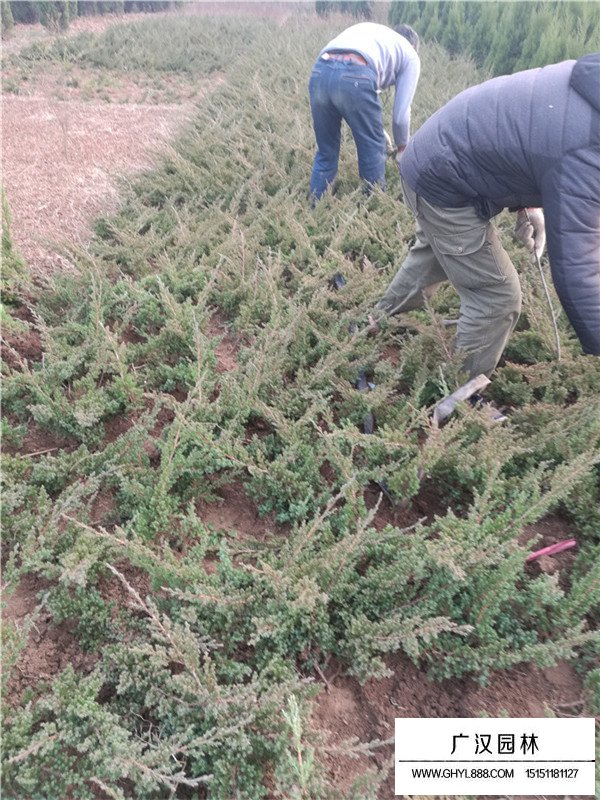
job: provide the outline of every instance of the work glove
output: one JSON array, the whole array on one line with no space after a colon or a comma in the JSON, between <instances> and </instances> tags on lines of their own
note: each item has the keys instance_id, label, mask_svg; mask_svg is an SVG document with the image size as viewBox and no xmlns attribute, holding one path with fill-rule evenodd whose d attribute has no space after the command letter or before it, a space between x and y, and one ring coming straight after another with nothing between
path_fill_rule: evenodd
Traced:
<instances>
[{"instance_id":1,"label":"work glove","mask_svg":"<svg viewBox=\"0 0 600 800\"><path fill-rule=\"evenodd\" d=\"M522 242L530 253L539 259L543 252L546 240L544 215L542 209L538 208L521 208L517 213L514 232L517 239Z\"/></svg>"}]
</instances>

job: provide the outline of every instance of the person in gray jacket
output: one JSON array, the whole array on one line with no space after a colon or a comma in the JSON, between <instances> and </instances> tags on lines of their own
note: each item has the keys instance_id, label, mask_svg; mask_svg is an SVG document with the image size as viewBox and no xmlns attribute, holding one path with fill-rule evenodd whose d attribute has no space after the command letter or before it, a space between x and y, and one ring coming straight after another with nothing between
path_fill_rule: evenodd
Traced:
<instances>
[{"instance_id":1,"label":"person in gray jacket","mask_svg":"<svg viewBox=\"0 0 600 800\"><path fill-rule=\"evenodd\" d=\"M460 93L438 111L414 134L399 164L404 197L417 219L416 242L376 308L379 314L395 314L421 307L440 282L449 280L457 290L461 302L455 346L465 353L465 368L471 377L483 373L489 376L496 367L520 313L521 293L518 276L490 220L504 208L517 212L516 235L539 257L546 237L554 287L586 354L600 355L600 52L580 58L492 79Z\"/></svg>"},{"instance_id":2,"label":"person in gray jacket","mask_svg":"<svg viewBox=\"0 0 600 800\"><path fill-rule=\"evenodd\" d=\"M378 184L385 187L386 142L380 96L380 91L394 85L395 95L392 119L392 133L397 153L403 152L409 138L411 104L414 96L420 72L420 62L418 54L419 37L409 25L400 25L393 29L385 25L365 22L349 27L327 44L321 51L312 71L309 83L310 104L317 147L310 183L310 191L313 202L319 199L333 182L337 173L341 138L341 124L344 119L350 127L356 146L360 176L368 187Z\"/></svg>"}]
</instances>

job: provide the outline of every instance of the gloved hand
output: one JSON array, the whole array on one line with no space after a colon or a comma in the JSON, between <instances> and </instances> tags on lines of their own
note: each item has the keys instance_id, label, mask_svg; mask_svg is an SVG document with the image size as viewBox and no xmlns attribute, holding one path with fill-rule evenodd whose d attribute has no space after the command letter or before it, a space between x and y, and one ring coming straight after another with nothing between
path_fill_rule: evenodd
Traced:
<instances>
[{"instance_id":1,"label":"gloved hand","mask_svg":"<svg viewBox=\"0 0 600 800\"><path fill-rule=\"evenodd\" d=\"M528 208L518 210L514 231L516 238L523 243L529 252L539 258L541 257L546 242L544 214L542 209L538 208Z\"/></svg>"}]
</instances>

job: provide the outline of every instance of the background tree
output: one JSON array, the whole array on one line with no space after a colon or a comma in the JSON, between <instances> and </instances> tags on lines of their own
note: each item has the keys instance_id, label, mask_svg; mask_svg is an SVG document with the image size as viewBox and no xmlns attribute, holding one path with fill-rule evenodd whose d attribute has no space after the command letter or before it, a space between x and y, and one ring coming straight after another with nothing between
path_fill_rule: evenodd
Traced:
<instances>
[{"instance_id":1,"label":"background tree","mask_svg":"<svg viewBox=\"0 0 600 800\"><path fill-rule=\"evenodd\" d=\"M13 17L15 23L38 23L40 18L39 7L39 3L32 0L21 0L18 2L11 0L10 4Z\"/></svg>"},{"instance_id":2,"label":"background tree","mask_svg":"<svg viewBox=\"0 0 600 800\"><path fill-rule=\"evenodd\" d=\"M403 0L392 0L388 18L391 24L405 22L414 26L423 40L437 40L453 55L461 54L473 58L476 64L498 75L535 67L569 58L575 59L596 49L600 36L600 19L597 4L578 0L500 3L449 1L407 2Z\"/></svg>"},{"instance_id":3,"label":"background tree","mask_svg":"<svg viewBox=\"0 0 600 800\"><path fill-rule=\"evenodd\" d=\"M499 18L501 9L499 4L486 2L484 3L471 3L473 26L472 40L470 44L470 53L476 64L480 66L484 63L490 51L498 25Z\"/></svg>"},{"instance_id":4,"label":"background tree","mask_svg":"<svg viewBox=\"0 0 600 800\"><path fill-rule=\"evenodd\" d=\"M51 30L66 30L69 25L69 4L68 0L48 0L47 2L38 2L40 23Z\"/></svg>"},{"instance_id":5,"label":"background tree","mask_svg":"<svg viewBox=\"0 0 600 800\"><path fill-rule=\"evenodd\" d=\"M70 21L80 16L100 15L110 13L122 13L149 12L162 11L177 7L181 4L178 0L0 0L1 4L9 6L15 22L20 23L36 23L41 21L45 26L52 28L65 29Z\"/></svg>"},{"instance_id":6,"label":"background tree","mask_svg":"<svg viewBox=\"0 0 600 800\"><path fill-rule=\"evenodd\" d=\"M331 12L339 12L350 15L356 18L367 20L372 18L373 4L373 0L316 0L315 5L316 13L320 16L326 16Z\"/></svg>"},{"instance_id":7,"label":"background tree","mask_svg":"<svg viewBox=\"0 0 600 800\"><path fill-rule=\"evenodd\" d=\"M3 36L10 32L14 26L14 21L11 7L8 0L1 0L0 5L1 27L2 36Z\"/></svg>"},{"instance_id":8,"label":"background tree","mask_svg":"<svg viewBox=\"0 0 600 800\"><path fill-rule=\"evenodd\" d=\"M465 19L465 3L461 2L453 2L450 6L440 43L446 48L451 55L463 54L468 48L468 32Z\"/></svg>"}]
</instances>

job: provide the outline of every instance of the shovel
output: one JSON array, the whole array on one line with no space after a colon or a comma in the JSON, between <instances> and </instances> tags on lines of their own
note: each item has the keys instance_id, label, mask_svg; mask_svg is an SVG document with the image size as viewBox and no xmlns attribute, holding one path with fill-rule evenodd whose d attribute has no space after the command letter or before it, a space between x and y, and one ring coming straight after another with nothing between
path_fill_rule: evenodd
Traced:
<instances>
[{"instance_id":1,"label":"shovel","mask_svg":"<svg viewBox=\"0 0 600 800\"><path fill-rule=\"evenodd\" d=\"M454 411L458 404L467 400L487 387L491 381L485 374L480 374L465 383L452 393L444 398L435 406L433 414L433 422L437 427L448 418Z\"/></svg>"}]
</instances>

